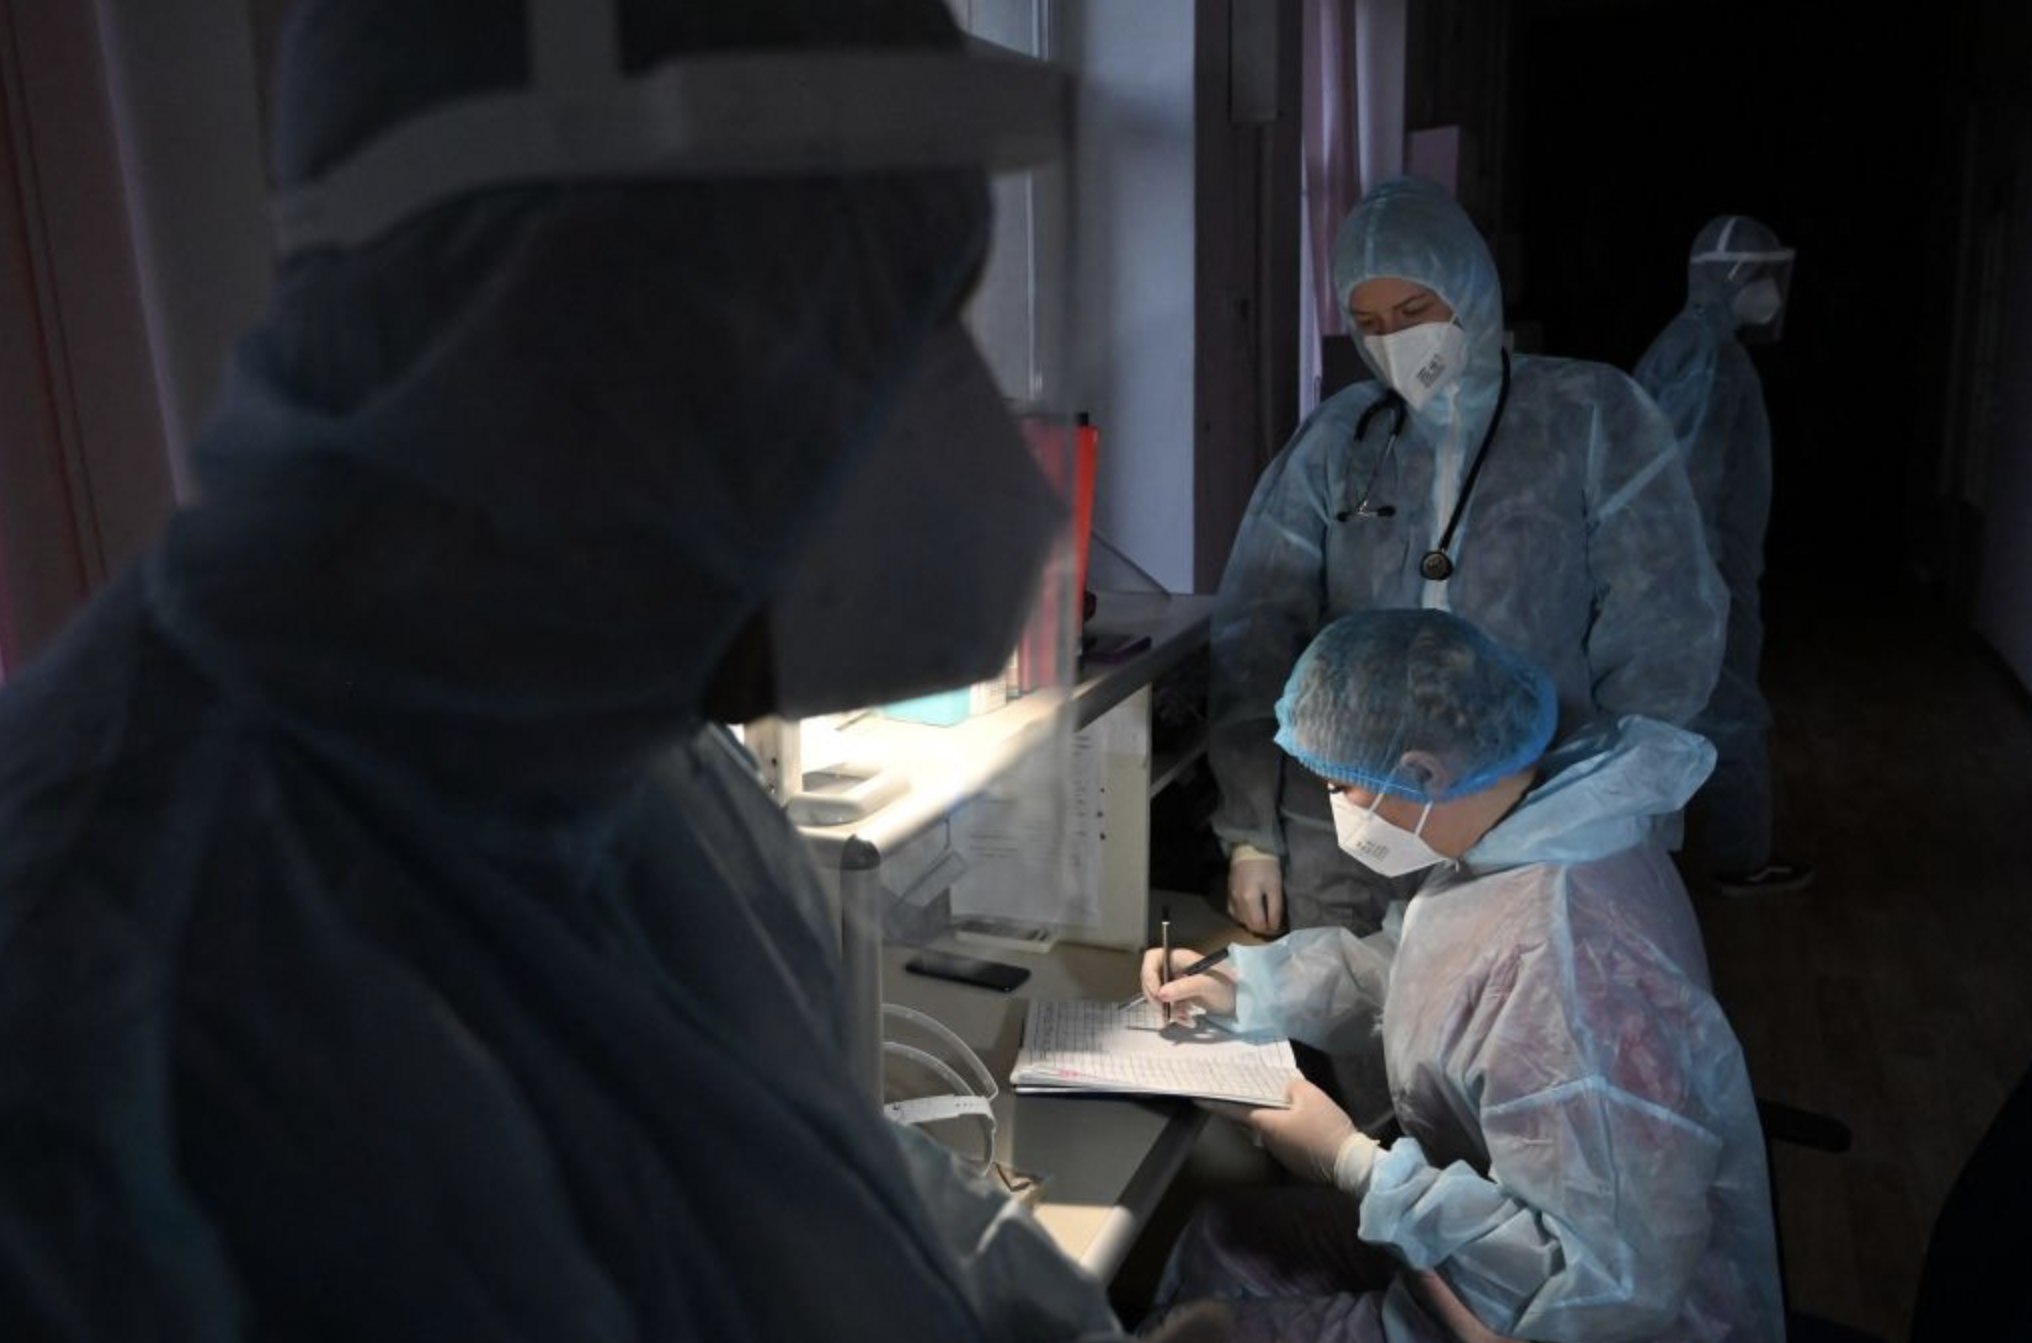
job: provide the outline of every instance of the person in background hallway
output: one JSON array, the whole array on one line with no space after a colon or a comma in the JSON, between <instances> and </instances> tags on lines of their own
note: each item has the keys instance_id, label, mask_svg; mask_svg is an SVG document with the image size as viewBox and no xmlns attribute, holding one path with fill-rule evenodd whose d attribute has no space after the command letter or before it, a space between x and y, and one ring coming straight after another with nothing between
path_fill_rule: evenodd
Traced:
<instances>
[{"instance_id":1,"label":"person in background hallway","mask_svg":"<svg viewBox=\"0 0 2032 1343\"><path fill-rule=\"evenodd\" d=\"M1334 286L1357 326L1362 357L1376 376L1324 401L1265 472L1248 507L1225 571L1212 626L1210 762L1221 794L1212 825L1229 853L1229 913L1256 933L1334 923L1368 932L1405 886L1341 861L1321 788L1272 742L1272 706L1301 650L1327 622L1350 611L1430 607L1463 614L1550 672L1565 733L1600 715L1635 713L1678 725L1706 703L1721 658L1725 599L1668 423L1626 375L1599 362L1505 354L1502 297L1493 258L1465 212L1436 185L1405 177L1376 186L1346 220L1334 244Z\"/></svg>"},{"instance_id":2,"label":"person in background hallway","mask_svg":"<svg viewBox=\"0 0 2032 1343\"><path fill-rule=\"evenodd\" d=\"M294 8L280 71L273 151L286 258L265 321L238 345L221 407L195 450L203 491L154 549L0 694L0 1329L6 1340L529 1340L1054 1339L1119 1337L1105 1294L1010 1200L921 1133L888 1123L851 1068L837 930L804 846L721 722L876 702L985 676L1007 659L1062 513L957 317L989 240L988 143L915 135L901 168L855 110L972 86L962 38L939 0L308 0ZM750 84L832 87L846 49L887 52L881 80L787 137L722 98L730 55L774 65ZM893 608L912 621L896 640L861 633Z\"/></svg>"},{"instance_id":3,"label":"person in background hallway","mask_svg":"<svg viewBox=\"0 0 2032 1343\"><path fill-rule=\"evenodd\" d=\"M1245 1190L1206 1205L1174 1246L1158 1295L1159 1310L1209 1296L1229 1301L1241 1343L1279 1338L1331 1343L1487 1338L1781 1342L1782 1308L1762 1132L1741 1048L1714 997L1695 913L1654 821L1680 808L1712 766L1712 745L1688 731L1638 716L1604 719L1542 756L1555 731L1555 691L1546 674L1458 617L1431 609L1359 612L1328 625L1301 658L1277 707L1279 745L1305 764L1329 798L1345 860L1415 874L1420 884L1393 931L1358 937L1346 928L1299 930L1261 947L1234 946L1215 970L1159 982L1160 950L1146 954L1142 983L1152 1000L1207 1014L1231 1031L1285 1034L1337 1052L1381 1048L1400 1137L1380 1145L1310 1082L1292 1083L1289 1109L1229 1107L1293 1173L1326 1187ZM1194 956L1174 951L1175 973Z\"/></svg>"},{"instance_id":4,"label":"person in background hallway","mask_svg":"<svg viewBox=\"0 0 2032 1343\"><path fill-rule=\"evenodd\" d=\"M1659 334L1635 368L1635 377L1671 420L1729 598L1726 646L1713 694L1692 725L1717 745L1717 768L1693 804L1715 885L1725 894L1742 896L1802 890L1814 876L1810 864L1774 857L1772 783L1767 741L1772 716L1758 683L1763 631L1759 588L1772 495L1772 440L1761 384L1746 344L1775 341L1783 329L1794 253L1765 225L1747 216L1725 215L1709 221L1695 237L1688 266L1688 304Z\"/></svg>"}]
</instances>

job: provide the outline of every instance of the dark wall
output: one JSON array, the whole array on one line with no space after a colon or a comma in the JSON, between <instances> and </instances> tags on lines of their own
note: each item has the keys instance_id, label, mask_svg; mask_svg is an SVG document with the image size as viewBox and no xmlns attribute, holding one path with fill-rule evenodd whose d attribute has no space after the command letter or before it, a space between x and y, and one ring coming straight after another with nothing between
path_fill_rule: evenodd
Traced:
<instances>
[{"instance_id":1,"label":"dark wall","mask_svg":"<svg viewBox=\"0 0 2032 1343\"><path fill-rule=\"evenodd\" d=\"M1542 321L1547 352L1604 359L1628 370L1685 299L1685 258L1695 230L1715 213L1757 215L1800 251L1784 341L1759 353L1777 454L1774 518L1767 553L1772 581L1883 576L1910 565L1915 501L1937 452L1953 286L1956 103L1948 57L1962 36L1920 11L1895 22L1863 19L1857 11L1799 4L1657 3L1631 7L1570 6L1521 21L1516 32L1511 166L1522 266L1510 297L1513 318Z\"/></svg>"}]
</instances>

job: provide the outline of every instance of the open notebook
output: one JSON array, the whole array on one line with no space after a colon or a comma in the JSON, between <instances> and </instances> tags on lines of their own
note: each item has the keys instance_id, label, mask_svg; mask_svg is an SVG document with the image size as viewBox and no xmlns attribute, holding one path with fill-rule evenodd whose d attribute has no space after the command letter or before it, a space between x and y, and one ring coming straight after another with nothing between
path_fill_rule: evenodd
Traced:
<instances>
[{"instance_id":1,"label":"open notebook","mask_svg":"<svg viewBox=\"0 0 2032 1343\"><path fill-rule=\"evenodd\" d=\"M1158 1009L1145 1001L1125 1009L1107 1001L1029 1001L1023 1040L1010 1080L1018 1092L1072 1093L1076 1092L1172 1095L1231 1101L1256 1106L1284 1107L1287 1083L1301 1077L1288 1041L1241 1039L1208 1025L1162 1027Z\"/></svg>"}]
</instances>

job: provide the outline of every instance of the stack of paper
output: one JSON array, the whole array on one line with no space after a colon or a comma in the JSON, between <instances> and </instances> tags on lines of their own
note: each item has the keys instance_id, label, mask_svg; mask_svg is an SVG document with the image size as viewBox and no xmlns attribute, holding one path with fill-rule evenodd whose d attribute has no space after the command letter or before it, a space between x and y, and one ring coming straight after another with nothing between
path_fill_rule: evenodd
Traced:
<instances>
[{"instance_id":1,"label":"stack of paper","mask_svg":"<svg viewBox=\"0 0 2032 1343\"><path fill-rule=\"evenodd\" d=\"M1010 1079L1017 1092L1095 1092L1185 1096L1283 1108L1288 1083L1301 1077L1288 1041L1239 1038L1206 1024L1163 1026L1158 1009L1147 1002L1124 1008L1103 1001L1030 1001L1022 1044Z\"/></svg>"}]
</instances>

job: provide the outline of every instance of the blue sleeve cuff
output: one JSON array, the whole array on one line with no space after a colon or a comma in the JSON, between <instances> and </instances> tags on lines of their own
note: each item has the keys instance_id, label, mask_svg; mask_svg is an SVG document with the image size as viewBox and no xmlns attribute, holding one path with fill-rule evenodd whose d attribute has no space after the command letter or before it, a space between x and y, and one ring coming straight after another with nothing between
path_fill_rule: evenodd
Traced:
<instances>
[{"instance_id":1,"label":"blue sleeve cuff","mask_svg":"<svg viewBox=\"0 0 2032 1343\"><path fill-rule=\"evenodd\" d=\"M1236 1009L1228 1028L1240 1033L1283 1036L1288 1034L1279 1002L1279 976L1290 958L1286 943L1281 940L1260 946L1231 946L1229 961L1236 977Z\"/></svg>"},{"instance_id":2,"label":"blue sleeve cuff","mask_svg":"<svg viewBox=\"0 0 2032 1343\"><path fill-rule=\"evenodd\" d=\"M1404 1217L1428 1187L1434 1173L1417 1139L1402 1135L1377 1153L1369 1167L1361 1201L1359 1233L1364 1241L1393 1248L1415 1270L1431 1269L1438 1258L1430 1254L1421 1255L1418 1244L1399 1244L1397 1234Z\"/></svg>"}]
</instances>

